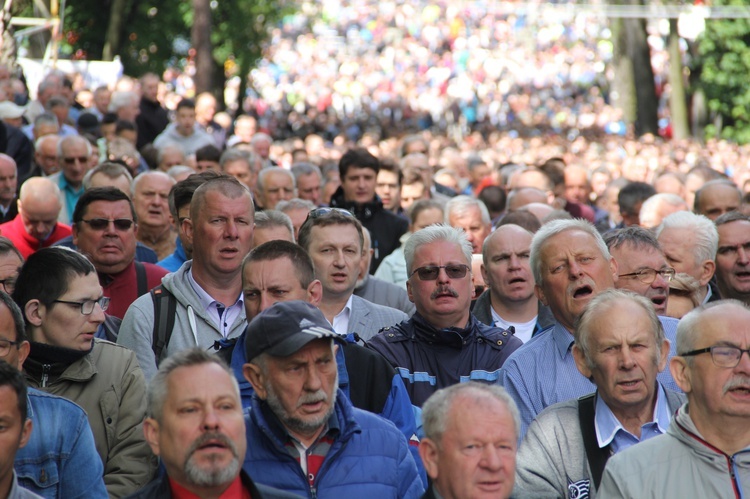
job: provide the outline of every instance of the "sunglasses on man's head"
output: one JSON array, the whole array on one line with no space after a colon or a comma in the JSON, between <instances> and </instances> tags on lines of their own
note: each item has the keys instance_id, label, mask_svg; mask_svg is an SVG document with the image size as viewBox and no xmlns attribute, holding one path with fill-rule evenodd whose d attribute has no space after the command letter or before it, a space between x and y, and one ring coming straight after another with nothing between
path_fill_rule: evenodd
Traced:
<instances>
[{"instance_id":1,"label":"sunglasses on man's head","mask_svg":"<svg viewBox=\"0 0 750 499\"><path fill-rule=\"evenodd\" d=\"M335 213L350 217L355 217L350 211L341 208L323 207L310 211L307 217L309 219L314 219L326 216Z\"/></svg>"}]
</instances>

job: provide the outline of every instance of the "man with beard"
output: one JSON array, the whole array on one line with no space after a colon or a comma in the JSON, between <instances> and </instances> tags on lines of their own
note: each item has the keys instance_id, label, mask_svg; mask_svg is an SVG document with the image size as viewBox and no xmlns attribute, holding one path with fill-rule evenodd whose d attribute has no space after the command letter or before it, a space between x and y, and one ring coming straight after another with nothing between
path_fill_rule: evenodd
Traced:
<instances>
[{"instance_id":1,"label":"man with beard","mask_svg":"<svg viewBox=\"0 0 750 499\"><path fill-rule=\"evenodd\" d=\"M214 498L219 497L286 498L295 496L261 485L256 485L241 468L247 446L244 421L237 382L219 358L198 348L179 352L165 361L150 383L147 396L147 417L144 422L144 435L154 454L160 457L166 472L129 498L134 499L184 497Z\"/></svg>"},{"instance_id":2,"label":"man with beard","mask_svg":"<svg viewBox=\"0 0 750 499\"><path fill-rule=\"evenodd\" d=\"M255 391L246 417L248 448L243 468L257 481L307 497L341 497L418 498L425 491L404 436L394 426L375 415L353 407L343 392L338 389L336 350L345 340L334 332L322 312L309 303L298 301L276 303L256 316L247 327L246 358L251 361L243 366L243 373Z\"/></svg>"}]
</instances>

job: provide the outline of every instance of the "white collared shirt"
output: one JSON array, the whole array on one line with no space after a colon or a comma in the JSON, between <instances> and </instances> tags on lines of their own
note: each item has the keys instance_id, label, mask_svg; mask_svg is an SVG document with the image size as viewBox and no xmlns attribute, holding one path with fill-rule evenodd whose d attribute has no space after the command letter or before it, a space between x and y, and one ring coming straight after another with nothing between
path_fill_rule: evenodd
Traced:
<instances>
[{"instance_id":1,"label":"white collared shirt","mask_svg":"<svg viewBox=\"0 0 750 499\"><path fill-rule=\"evenodd\" d=\"M240 290L239 296L235 303L229 306L226 306L211 297L194 279L191 268L188 272L188 279L199 300L203 306L206 313L212 319L224 338L227 337L235 320L239 317L244 306L243 295L242 291ZM222 314L219 313L219 306L224 309Z\"/></svg>"},{"instance_id":2,"label":"white collared shirt","mask_svg":"<svg viewBox=\"0 0 750 499\"><path fill-rule=\"evenodd\" d=\"M351 294L344 307L333 319L332 327L337 334L344 336L347 334L352 305L352 296Z\"/></svg>"}]
</instances>

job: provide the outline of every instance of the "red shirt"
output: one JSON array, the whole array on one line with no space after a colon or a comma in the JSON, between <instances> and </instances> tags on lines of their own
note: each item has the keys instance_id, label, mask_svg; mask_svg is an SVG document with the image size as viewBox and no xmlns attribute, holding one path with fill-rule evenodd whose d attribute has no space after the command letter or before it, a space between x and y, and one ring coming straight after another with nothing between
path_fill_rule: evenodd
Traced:
<instances>
[{"instance_id":1,"label":"red shirt","mask_svg":"<svg viewBox=\"0 0 750 499\"><path fill-rule=\"evenodd\" d=\"M0 224L0 234L10 239L14 245L20 252L25 260L32 254L38 250L52 245L56 242L72 234L71 226L66 225L58 222L48 237L43 241L39 240L27 233L20 214L12 220L6 223Z\"/></svg>"},{"instance_id":2,"label":"red shirt","mask_svg":"<svg viewBox=\"0 0 750 499\"><path fill-rule=\"evenodd\" d=\"M221 499L252 499L249 491L243 487L240 476L238 475L225 491L218 497ZM199 495L194 494L170 478L168 478L172 494L173 499L201 499Z\"/></svg>"},{"instance_id":3,"label":"red shirt","mask_svg":"<svg viewBox=\"0 0 750 499\"><path fill-rule=\"evenodd\" d=\"M117 274L99 274L99 281L103 288L103 295L112 299L106 313L122 319L130 305L138 298L137 280L134 262L131 262L123 271ZM161 280L168 272L167 270L154 264L142 263L146 271L147 281L147 287L149 290L161 284Z\"/></svg>"}]
</instances>

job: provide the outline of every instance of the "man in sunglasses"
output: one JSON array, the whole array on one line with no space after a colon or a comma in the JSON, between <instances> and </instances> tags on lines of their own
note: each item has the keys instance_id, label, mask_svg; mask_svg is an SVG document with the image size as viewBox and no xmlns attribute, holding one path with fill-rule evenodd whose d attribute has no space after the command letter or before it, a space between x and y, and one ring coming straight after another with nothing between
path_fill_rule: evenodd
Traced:
<instances>
[{"instance_id":1,"label":"man in sunglasses","mask_svg":"<svg viewBox=\"0 0 750 499\"><path fill-rule=\"evenodd\" d=\"M18 213L13 220L0 225L0 231L2 235L10 239L25 259L39 249L48 247L71 234L71 227L59 222L58 217L61 207L61 203L59 198L60 190L50 179L42 177L29 178L21 187L18 203Z\"/></svg>"},{"instance_id":2,"label":"man in sunglasses","mask_svg":"<svg viewBox=\"0 0 750 499\"><path fill-rule=\"evenodd\" d=\"M82 183L85 175L90 168L90 160L92 152L91 144L84 138L78 135L71 135L61 139L58 145L58 163L60 167L60 171L48 177L60 188L62 206L58 218L63 223L70 224L76 204L84 191Z\"/></svg>"},{"instance_id":3,"label":"man in sunglasses","mask_svg":"<svg viewBox=\"0 0 750 499\"><path fill-rule=\"evenodd\" d=\"M600 497L630 497L647 498L670 497L743 497L750 493L750 343L750 310L740 302L727 300L707 304L686 314L679 323L677 334L677 356L671 359L669 367L676 382L687 395L687 403L678 410L666 433L616 455L610 459L605 469L600 490Z\"/></svg>"},{"instance_id":4,"label":"man in sunglasses","mask_svg":"<svg viewBox=\"0 0 750 499\"><path fill-rule=\"evenodd\" d=\"M13 298L23 312L30 345L29 355L23 366L29 386L69 399L82 407L87 413L98 453L104 466L104 482L110 496L123 498L149 482L156 470L156 461L143 436L142 423L145 416L145 380L134 353L110 342L94 339L95 332L104 319L109 300L103 293L95 268L85 257L67 248L54 247L41 250L29 257L18 276ZM90 471L81 469L82 477Z\"/></svg>"},{"instance_id":5,"label":"man in sunglasses","mask_svg":"<svg viewBox=\"0 0 750 499\"><path fill-rule=\"evenodd\" d=\"M127 195L116 187L101 187L88 189L78 202L73 217L73 242L80 252L94 264L105 296L111 299L109 314L122 319L129 306L139 297L161 283L161 278L168 273L165 269L155 264L135 262L136 248L136 217L133 203Z\"/></svg>"},{"instance_id":6,"label":"man in sunglasses","mask_svg":"<svg viewBox=\"0 0 750 499\"><path fill-rule=\"evenodd\" d=\"M472 248L463 230L443 225L433 225L414 233L405 244L404 251L408 278L406 291L416 307L416 313L408 320L382 331L368 342L367 346L384 355L403 377L413 404L421 407L425 400L437 390L461 382L471 381L496 382L499 377L500 368L511 353L523 344L510 331L482 324L470 312L470 304L474 294L470 271Z\"/></svg>"}]
</instances>

